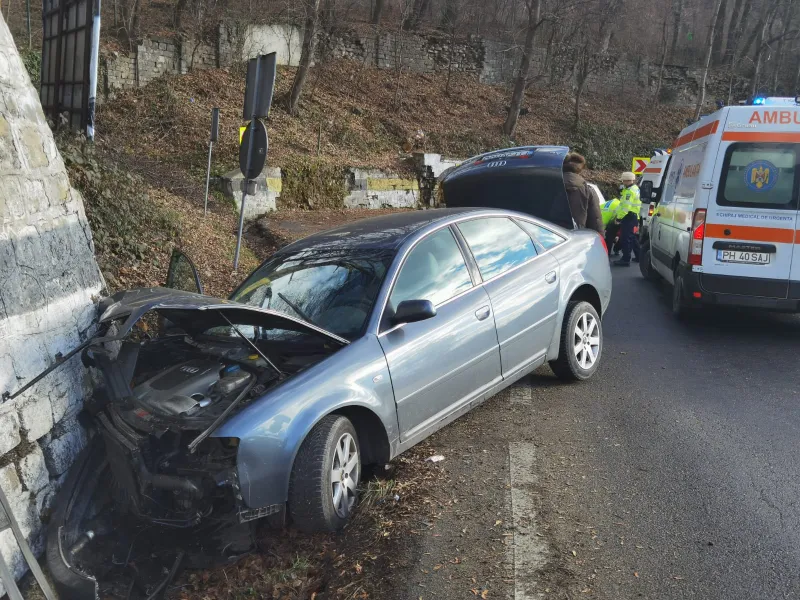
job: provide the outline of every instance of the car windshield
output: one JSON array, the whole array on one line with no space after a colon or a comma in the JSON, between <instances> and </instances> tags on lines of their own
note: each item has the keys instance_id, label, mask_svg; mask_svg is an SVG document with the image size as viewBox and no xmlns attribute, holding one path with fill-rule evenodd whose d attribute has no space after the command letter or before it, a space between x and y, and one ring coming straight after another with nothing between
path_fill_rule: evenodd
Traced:
<instances>
[{"instance_id":1,"label":"car windshield","mask_svg":"<svg viewBox=\"0 0 800 600\"><path fill-rule=\"evenodd\" d=\"M276 256L257 269L230 298L235 301L281 312L308 322L351 341L361 335L393 256L392 252L371 251L347 252L340 250L324 251L317 250Z\"/></svg>"}]
</instances>

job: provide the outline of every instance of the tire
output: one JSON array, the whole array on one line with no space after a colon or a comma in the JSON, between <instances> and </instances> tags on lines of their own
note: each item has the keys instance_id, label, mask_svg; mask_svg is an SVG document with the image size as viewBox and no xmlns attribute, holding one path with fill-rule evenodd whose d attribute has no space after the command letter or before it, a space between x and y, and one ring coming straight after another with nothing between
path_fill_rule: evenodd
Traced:
<instances>
[{"instance_id":1,"label":"tire","mask_svg":"<svg viewBox=\"0 0 800 600\"><path fill-rule=\"evenodd\" d=\"M301 445L291 472L289 488L289 513L296 528L306 532L329 532L341 529L347 522L357 501L357 488L361 472L361 455L355 428L347 418L339 415L330 415L323 418L311 431ZM340 447L347 447L347 459L342 463ZM338 502L334 502L337 490L341 491ZM337 484L334 475L340 479ZM350 465L349 472L345 465Z\"/></svg>"},{"instance_id":2,"label":"tire","mask_svg":"<svg viewBox=\"0 0 800 600\"><path fill-rule=\"evenodd\" d=\"M639 265L640 271L644 278L649 281L657 281L659 278L659 273L652 267L651 252L649 249L643 252Z\"/></svg>"},{"instance_id":3,"label":"tire","mask_svg":"<svg viewBox=\"0 0 800 600\"><path fill-rule=\"evenodd\" d=\"M685 295L684 277L676 270L674 276L674 281L672 293L672 311L674 316L680 319L684 318L690 313L690 308Z\"/></svg>"},{"instance_id":4,"label":"tire","mask_svg":"<svg viewBox=\"0 0 800 600\"><path fill-rule=\"evenodd\" d=\"M582 301L568 303L563 322L560 343L559 355L557 359L550 362L551 369L559 379L566 381L582 381L591 378L599 366L603 345L602 323L595 309L590 303ZM596 338L596 344L590 343L591 352L584 351L583 346L589 338ZM588 324L589 331L582 333ZM594 357L590 363L590 354ZM596 331L597 336L590 335Z\"/></svg>"}]
</instances>

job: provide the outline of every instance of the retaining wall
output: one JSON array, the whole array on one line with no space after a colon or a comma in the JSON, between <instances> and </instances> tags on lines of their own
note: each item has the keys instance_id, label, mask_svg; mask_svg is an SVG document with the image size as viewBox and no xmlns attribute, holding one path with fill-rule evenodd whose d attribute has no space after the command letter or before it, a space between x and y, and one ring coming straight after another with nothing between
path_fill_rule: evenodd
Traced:
<instances>
[{"instance_id":1,"label":"retaining wall","mask_svg":"<svg viewBox=\"0 0 800 600\"><path fill-rule=\"evenodd\" d=\"M103 286L93 250L92 237L79 193L70 187L69 179L40 105L4 20L0 17L0 394L11 394L80 343L91 333L95 314L94 302ZM87 435L76 419L91 383L76 356L18 398L0 403L0 485L9 499L15 517L35 550L43 551L43 526L51 509L53 498L76 454L84 447ZM18 578L26 569L10 528L0 533L0 550ZM0 584L0 596L6 592Z\"/></svg>"}]
</instances>

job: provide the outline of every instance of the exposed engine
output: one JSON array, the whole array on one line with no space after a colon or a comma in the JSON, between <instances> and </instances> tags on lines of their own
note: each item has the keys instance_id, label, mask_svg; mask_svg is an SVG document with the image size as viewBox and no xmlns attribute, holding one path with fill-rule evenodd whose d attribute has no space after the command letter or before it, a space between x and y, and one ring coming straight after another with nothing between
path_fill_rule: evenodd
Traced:
<instances>
[{"instance_id":1,"label":"exposed engine","mask_svg":"<svg viewBox=\"0 0 800 600\"><path fill-rule=\"evenodd\" d=\"M238 515L238 520L243 521L264 516L264 510L254 516L242 506L235 466L238 440L213 438L209 435L224 418L257 396L280 379L279 374L269 368L263 358L235 339L203 343L185 335L168 339L159 339L139 344L124 345L113 365L126 365L126 354L134 354L136 367L131 378L130 396L123 402L109 402L96 415L105 444L112 473L115 505L151 522L179 527L193 526L211 514Z\"/></svg>"}]
</instances>

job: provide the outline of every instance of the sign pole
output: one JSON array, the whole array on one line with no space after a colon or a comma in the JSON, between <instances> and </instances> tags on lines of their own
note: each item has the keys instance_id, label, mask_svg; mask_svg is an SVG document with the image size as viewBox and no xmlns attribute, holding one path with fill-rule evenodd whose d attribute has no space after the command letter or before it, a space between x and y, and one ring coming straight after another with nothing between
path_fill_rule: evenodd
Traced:
<instances>
[{"instance_id":1,"label":"sign pole","mask_svg":"<svg viewBox=\"0 0 800 600\"><path fill-rule=\"evenodd\" d=\"M208 200L210 180L210 173L212 154L213 145L213 141L209 141L208 161L207 168L207 173L205 189L204 204L204 216L208 215L207 214L208 208Z\"/></svg>"},{"instance_id":2,"label":"sign pole","mask_svg":"<svg viewBox=\"0 0 800 600\"><path fill-rule=\"evenodd\" d=\"M255 71L255 88L253 96L252 111L250 127L251 131L248 142L248 147L246 167L242 184L242 193L239 222L234 260L234 272L238 271L238 265L240 253L245 210L245 206L248 184L248 178L251 167L252 157L257 121L257 111L259 96L259 85L261 60L256 60Z\"/></svg>"},{"instance_id":3,"label":"sign pole","mask_svg":"<svg viewBox=\"0 0 800 600\"><path fill-rule=\"evenodd\" d=\"M212 154L213 144L218 138L219 108L212 108L212 120L209 146L207 172L204 201L204 216L207 216L208 204L208 200L210 180L210 173Z\"/></svg>"},{"instance_id":4,"label":"sign pole","mask_svg":"<svg viewBox=\"0 0 800 600\"><path fill-rule=\"evenodd\" d=\"M95 0L94 5L91 39L90 56L89 79L87 127L86 136L89 141L93 141L95 133L95 112L97 85L97 78L99 58L100 29L101 23L101 0Z\"/></svg>"}]
</instances>

